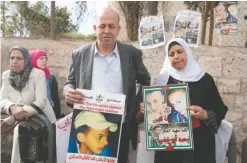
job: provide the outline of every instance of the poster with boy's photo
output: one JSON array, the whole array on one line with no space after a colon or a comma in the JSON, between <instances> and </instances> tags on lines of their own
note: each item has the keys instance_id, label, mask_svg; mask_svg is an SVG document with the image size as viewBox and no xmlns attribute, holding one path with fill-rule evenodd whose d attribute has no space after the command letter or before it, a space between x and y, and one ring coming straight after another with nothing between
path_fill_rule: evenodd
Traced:
<instances>
[{"instance_id":1,"label":"poster with boy's photo","mask_svg":"<svg viewBox=\"0 0 247 163\"><path fill-rule=\"evenodd\" d=\"M108 162L117 163L118 153L120 142L122 118L124 112L125 102L125 95L117 94L113 93L99 92L77 89L84 94L85 98L82 104L75 104L74 106L68 147L67 155L67 159L66 163L94 163L99 162L106 163Z\"/></svg>"},{"instance_id":2,"label":"poster with boy's photo","mask_svg":"<svg viewBox=\"0 0 247 163\"><path fill-rule=\"evenodd\" d=\"M103 113L88 111L80 110L76 109L73 113L74 115L72 119L72 124L73 124L70 135L70 144L68 149L68 153L92 154L101 156L112 157L117 157L117 150L119 140L114 138L119 138L120 132L121 120L122 116L117 114L113 115L108 113Z\"/></svg>"},{"instance_id":3,"label":"poster with boy's photo","mask_svg":"<svg viewBox=\"0 0 247 163\"><path fill-rule=\"evenodd\" d=\"M216 2L216 6L214 10L214 28L217 34L227 35L238 34L238 2L234 1L230 1L226 2Z\"/></svg>"},{"instance_id":4,"label":"poster with boy's photo","mask_svg":"<svg viewBox=\"0 0 247 163\"><path fill-rule=\"evenodd\" d=\"M190 111L186 109L189 105L189 92L187 84L175 84L177 85L155 86L143 87L143 100L145 108L145 120L146 138L147 150L164 150L168 151L173 150L193 150L193 142L192 127L190 115Z\"/></svg>"}]
</instances>

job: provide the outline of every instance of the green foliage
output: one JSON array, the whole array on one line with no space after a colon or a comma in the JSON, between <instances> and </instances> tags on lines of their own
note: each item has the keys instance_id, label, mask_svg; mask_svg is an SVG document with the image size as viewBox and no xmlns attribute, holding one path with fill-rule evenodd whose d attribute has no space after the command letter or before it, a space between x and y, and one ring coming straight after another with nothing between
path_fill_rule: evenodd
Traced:
<instances>
[{"instance_id":1,"label":"green foliage","mask_svg":"<svg viewBox=\"0 0 247 163\"><path fill-rule=\"evenodd\" d=\"M71 14L71 13L68 12L67 7L62 8L58 8L57 6L55 13L56 21L56 32L57 34L61 33L76 32L77 32L79 28L78 24L74 25L71 20L70 18Z\"/></svg>"},{"instance_id":2,"label":"green foliage","mask_svg":"<svg viewBox=\"0 0 247 163\"><path fill-rule=\"evenodd\" d=\"M16 5L16 10L13 10L13 6L17 3L15 2L9 2L5 1L4 3L2 0L1 5L1 19L2 23L1 25L1 29L3 32L3 36L7 35L10 36L24 36L28 35L28 32L26 28L25 29L25 24L26 22L23 16L18 12L17 11L18 9L21 13L22 12L24 11L23 6L27 5L28 3L29 2L24 2L23 5Z\"/></svg>"},{"instance_id":3,"label":"green foliage","mask_svg":"<svg viewBox=\"0 0 247 163\"><path fill-rule=\"evenodd\" d=\"M78 34L70 32L67 33L61 33L57 36L61 37L59 38L72 39L85 40L86 38L86 36L82 34Z\"/></svg>"},{"instance_id":4,"label":"green foliage","mask_svg":"<svg viewBox=\"0 0 247 163\"><path fill-rule=\"evenodd\" d=\"M96 35L94 34L91 34L87 35L87 40L91 40L95 41L96 39Z\"/></svg>"},{"instance_id":5,"label":"green foliage","mask_svg":"<svg viewBox=\"0 0 247 163\"><path fill-rule=\"evenodd\" d=\"M96 40L96 36L95 34L91 34L87 35L75 33L70 32L68 33L60 33L59 36L61 38L68 39L83 40L95 41Z\"/></svg>"},{"instance_id":6,"label":"green foliage","mask_svg":"<svg viewBox=\"0 0 247 163\"><path fill-rule=\"evenodd\" d=\"M49 15L50 13L49 14L49 10L48 6L46 6L44 1L37 1L36 4L35 4L32 6L30 8L35 11L41 14L45 15Z\"/></svg>"},{"instance_id":7,"label":"green foliage","mask_svg":"<svg viewBox=\"0 0 247 163\"><path fill-rule=\"evenodd\" d=\"M49 8L44 1L37 1L33 6L27 1L18 1L2 2L1 0L1 28L5 36L41 36L48 37L50 33L50 17ZM56 32L57 34L61 33L76 32L78 31L78 24L74 24L70 18L71 14L66 7L56 7L55 12L55 16ZM86 13L87 9L86 1L80 1L77 5L81 12L81 17L83 12Z\"/></svg>"}]
</instances>

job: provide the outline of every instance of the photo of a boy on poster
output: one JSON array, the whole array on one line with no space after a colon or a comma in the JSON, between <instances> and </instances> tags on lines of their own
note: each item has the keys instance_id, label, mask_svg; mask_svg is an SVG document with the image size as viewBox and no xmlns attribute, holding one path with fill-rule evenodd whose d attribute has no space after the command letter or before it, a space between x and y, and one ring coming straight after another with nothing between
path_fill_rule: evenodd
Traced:
<instances>
[{"instance_id":1,"label":"photo of a boy on poster","mask_svg":"<svg viewBox=\"0 0 247 163\"><path fill-rule=\"evenodd\" d=\"M110 157L117 157L117 152L120 130L121 119L121 115L97 112L77 110L74 110L73 114L76 114L72 117L76 117L72 121L73 126L72 126L69 144L68 153L75 153L95 155Z\"/></svg>"},{"instance_id":2,"label":"photo of a boy on poster","mask_svg":"<svg viewBox=\"0 0 247 163\"><path fill-rule=\"evenodd\" d=\"M238 5L237 7L238 2L234 1L230 1L226 2L216 2L215 13L215 27L214 27L217 33L226 35L231 34L236 34L238 31Z\"/></svg>"},{"instance_id":3,"label":"photo of a boy on poster","mask_svg":"<svg viewBox=\"0 0 247 163\"><path fill-rule=\"evenodd\" d=\"M161 90L162 91L159 90L155 91L151 91L146 95L146 99L148 107L148 122L149 124L162 123L167 123L169 122L167 118L168 118L168 113L169 115L171 111L169 111L165 110L166 106L165 104L166 104L165 92Z\"/></svg>"},{"instance_id":4,"label":"photo of a boy on poster","mask_svg":"<svg viewBox=\"0 0 247 163\"><path fill-rule=\"evenodd\" d=\"M154 125L156 126L152 126L150 127L150 131L151 137L150 144L152 147L159 146L161 145L159 137L162 133L162 129L163 130L161 126L159 125Z\"/></svg>"},{"instance_id":5,"label":"photo of a boy on poster","mask_svg":"<svg viewBox=\"0 0 247 163\"><path fill-rule=\"evenodd\" d=\"M216 21L219 22L228 22L237 23L237 19L234 15L233 11L235 10L236 6L236 4L227 3L225 4L222 2L216 2L215 13L216 11Z\"/></svg>"},{"instance_id":6,"label":"photo of a boy on poster","mask_svg":"<svg viewBox=\"0 0 247 163\"><path fill-rule=\"evenodd\" d=\"M168 104L172 108L171 111L171 112L168 117L170 122L173 123L187 123L188 121L187 117L186 102L186 93L184 89L176 89L174 90L170 90L167 92L167 96Z\"/></svg>"}]
</instances>

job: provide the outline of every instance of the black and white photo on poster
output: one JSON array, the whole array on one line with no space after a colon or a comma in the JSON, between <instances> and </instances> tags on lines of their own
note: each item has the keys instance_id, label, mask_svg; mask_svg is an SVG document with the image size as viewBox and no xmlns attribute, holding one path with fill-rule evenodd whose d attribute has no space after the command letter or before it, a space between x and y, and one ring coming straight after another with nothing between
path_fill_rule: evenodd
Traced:
<instances>
[{"instance_id":1,"label":"black and white photo on poster","mask_svg":"<svg viewBox=\"0 0 247 163\"><path fill-rule=\"evenodd\" d=\"M163 17L161 16L150 16L146 17L143 17L140 22L138 33L139 40L141 49L147 49L154 48L160 46L165 45L165 37L164 24Z\"/></svg>"},{"instance_id":2,"label":"black and white photo on poster","mask_svg":"<svg viewBox=\"0 0 247 163\"><path fill-rule=\"evenodd\" d=\"M192 47L198 47L199 40L199 36L201 21L201 13L193 11L186 10L182 10L177 13L176 19L174 25L173 36L176 38L182 38Z\"/></svg>"}]
</instances>

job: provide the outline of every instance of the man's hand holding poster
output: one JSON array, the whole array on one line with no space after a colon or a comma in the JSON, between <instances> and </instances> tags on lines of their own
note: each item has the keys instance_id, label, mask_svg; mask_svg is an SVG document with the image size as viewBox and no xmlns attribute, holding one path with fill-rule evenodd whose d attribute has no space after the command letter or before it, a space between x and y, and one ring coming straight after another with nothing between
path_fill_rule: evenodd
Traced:
<instances>
[{"instance_id":1,"label":"man's hand holding poster","mask_svg":"<svg viewBox=\"0 0 247 163\"><path fill-rule=\"evenodd\" d=\"M118 151L120 142L121 128L125 104L125 95L109 93L98 92L86 90L77 89L84 94L85 98L82 104L75 104L74 106L71 129L68 149L66 163L98 163L96 162L105 163L117 163Z\"/></svg>"},{"instance_id":2,"label":"man's hand holding poster","mask_svg":"<svg viewBox=\"0 0 247 163\"><path fill-rule=\"evenodd\" d=\"M180 85L157 86L147 87L143 87L143 94L145 110L145 122L146 132L147 150L184 150L193 149L193 141L190 115L190 111L186 109L189 105L188 87L185 83Z\"/></svg>"}]
</instances>

